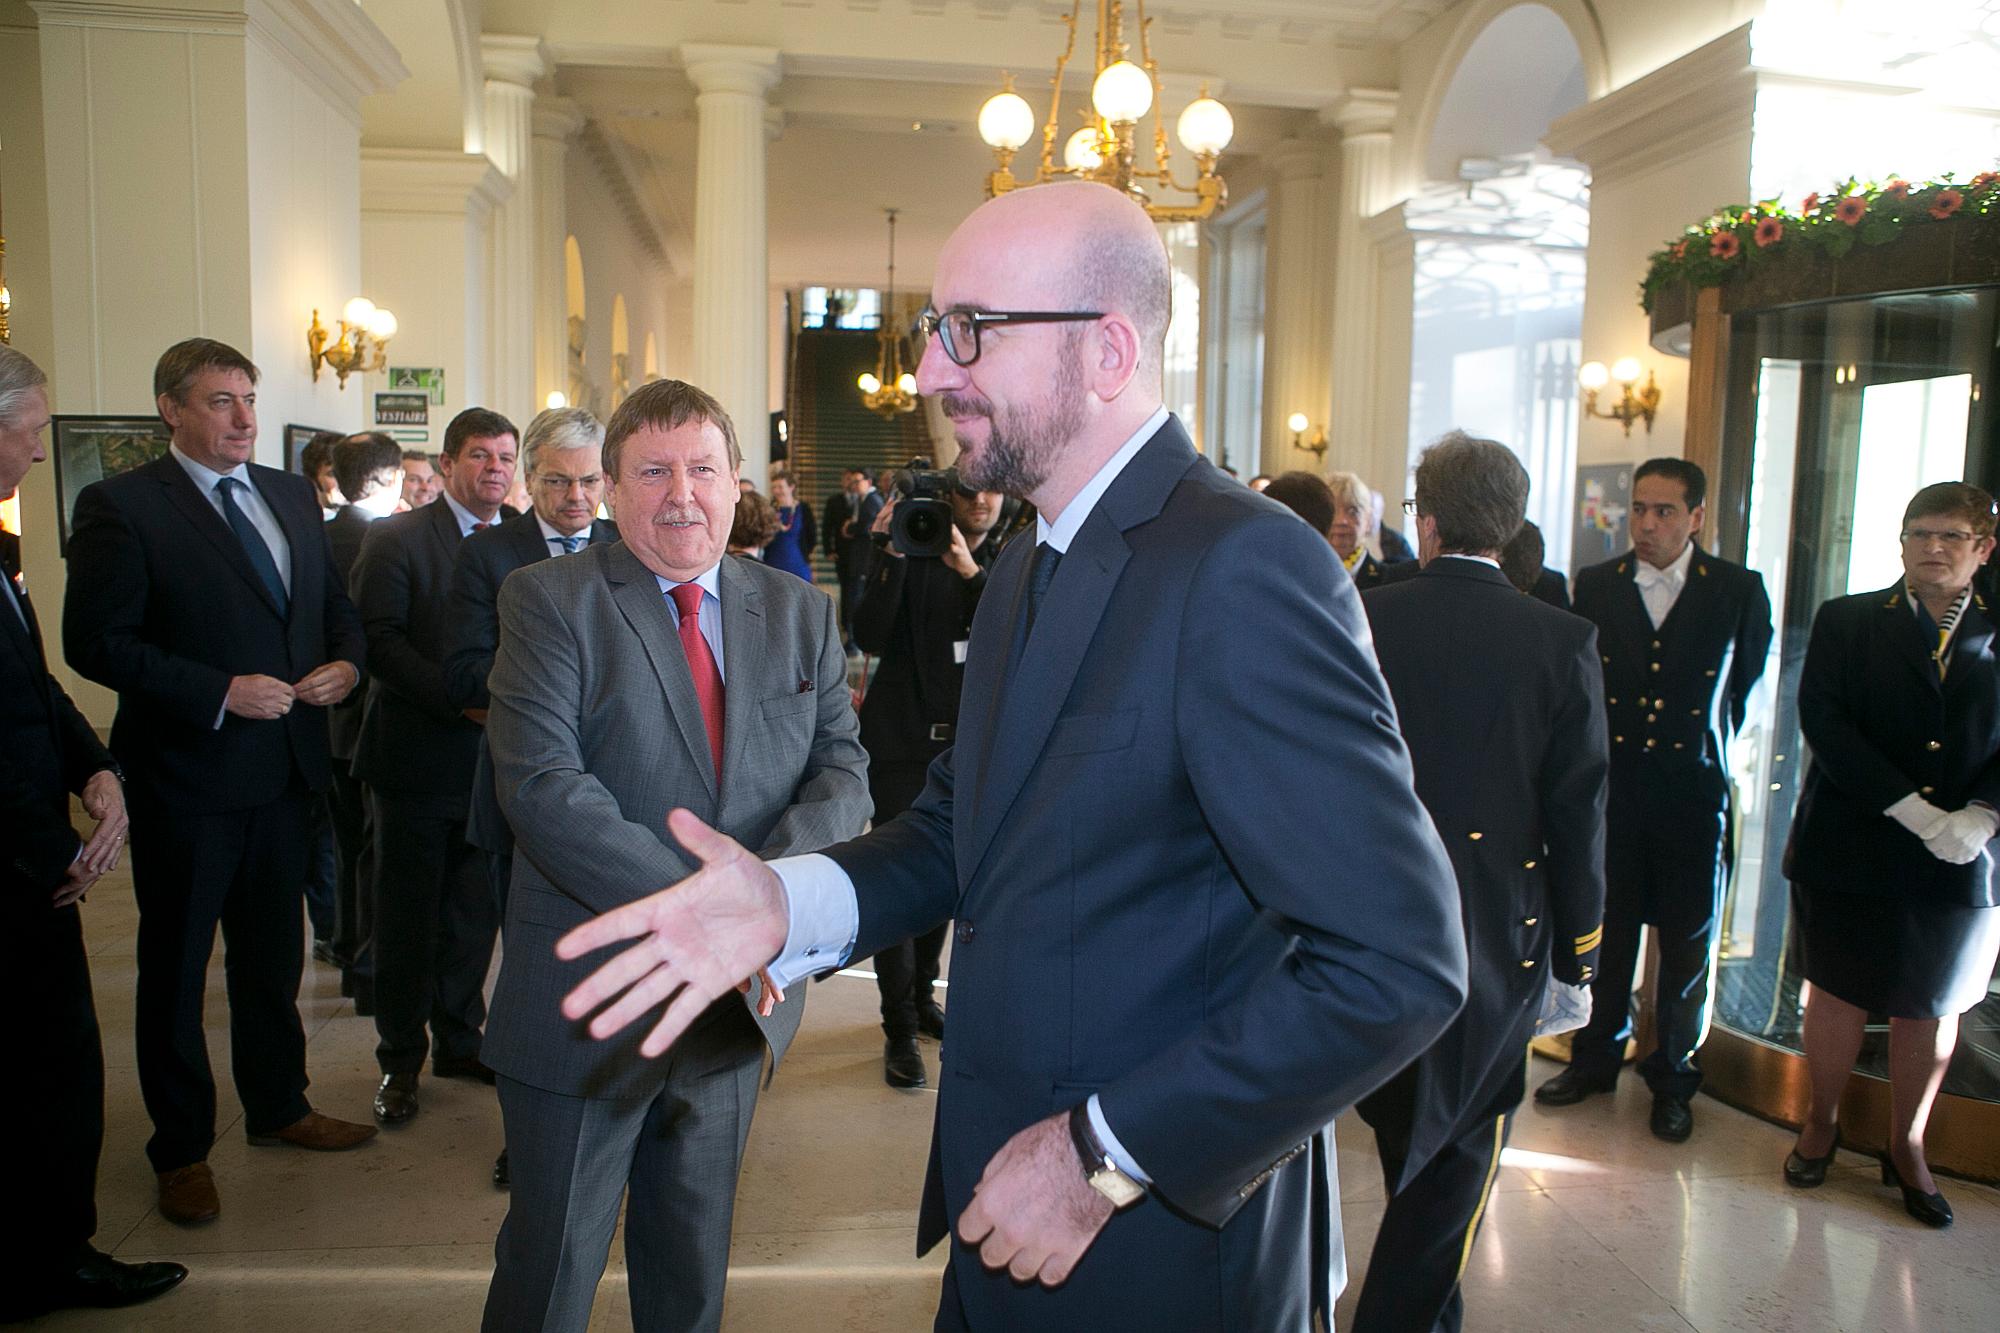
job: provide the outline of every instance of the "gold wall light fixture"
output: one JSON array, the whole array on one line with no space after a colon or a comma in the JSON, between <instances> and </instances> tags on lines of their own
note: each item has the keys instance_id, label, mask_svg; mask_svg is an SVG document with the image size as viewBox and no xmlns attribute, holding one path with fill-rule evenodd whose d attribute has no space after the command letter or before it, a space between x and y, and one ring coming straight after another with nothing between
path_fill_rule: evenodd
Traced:
<instances>
[{"instance_id":1,"label":"gold wall light fixture","mask_svg":"<svg viewBox=\"0 0 2000 1333\"><path fill-rule=\"evenodd\" d=\"M1202 85L1197 97L1179 115L1176 128L1181 145L1196 158L1197 175L1191 184L1183 184L1172 175L1157 64L1151 56L1144 0L1132 0L1139 36L1139 62L1130 61L1123 31L1125 0L1096 0L1095 72L1085 124L1063 140L1061 165L1055 162L1062 118L1062 78L1075 48L1081 0L1072 0L1066 45L1051 77L1049 113L1041 125L1041 154L1032 180L1018 180L1011 170L1014 156L1034 135L1037 120L1030 104L1014 90L1011 75L1003 75L1004 89L983 104L977 121L981 137L995 152L999 166L986 179L989 199L1020 187L1065 179L1095 180L1129 194L1159 222L1200 221L1216 215L1227 205L1227 184L1216 170L1218 158L1234 136L1232 113ZM1140 148L1138 127L1149 111L1155 114L1150 146ZM1193 196L1192 202L1172 203L1151 199L1148 188Z\"/></svg>"},{"instance_id":2,"label":"gold wall light fixture","mask_svg":"<svg viewBox=\"0 0 2000 1333\"><path fill-rule=\"evenodd\" d=\"M1293 447L1299 450L1312 453L1317 461L1322 459L1329 445L1324 425L1313 425L1304 412L1294 412L1289 417L1286 424L1293 434ZM1306 434L1310 428L1311 435Z\"/></svg>"},{"instance_id":3,"label":"gold wall light fixture","mask_svg":"<svg viewBox=\"0 0 2000 1333\"><path fill-rule=\"evenodd\" d=\"M1645 370L1636 357L1625 357L1617 360L1608 368L1601 362L1588 362L1579 369L1578 378L1583 390L1585 416L1620 421L1626 436L1630 436L1635 421L1643 420L1650 435L1662 396L1652 373ZM1614 380L1621 386L1621 398L1610 410L1601 410L1598 405L1598 393ZM1635 387L1642 372L1646 375L1643 387Z\"/></svg>"},{"instance_id":4,"label":"gold wall light fixture","mask_svg":"<svg viewBox=\"0 0 2000 1333\"><path fill-rule=\"evenodd\" d=\"M386 346L399 328L395 314L358 295L347 303L342 313L337 334L330 333L322 323L318 309L314 309L307 333L308 351L314 382L318 380L323 365L333 368L342 389L349 374L378 372L386 367Z\"/></svg>"},{"instance_id":5,"label":"gold wall light fixture","mask_svg":"<svg viewBox=\"0 0 2000 1333\"><path fill-rule=\"evenodd\" d=\"M895 231L898 208L885 209L889 231L888 285L881 298L878 328L878 362L874 371L861 374L856 381L866 407L888 419L915 411L918 397L915 376L904 369L902 358L902 339L893 327L895 260Z\"/></svg>"}]
</instances>

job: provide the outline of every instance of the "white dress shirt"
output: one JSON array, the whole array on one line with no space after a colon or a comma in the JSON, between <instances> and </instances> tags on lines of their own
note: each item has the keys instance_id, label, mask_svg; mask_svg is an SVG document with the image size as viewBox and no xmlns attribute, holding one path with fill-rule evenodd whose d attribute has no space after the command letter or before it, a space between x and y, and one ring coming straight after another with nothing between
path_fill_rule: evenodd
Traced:
<instances>
[{"instance_id":1,"label":"white dress shirt","mask_svg":"<svg viewBox=\"0 0 2000 1333\"><path fill-rule=\"evenodd\" d=\"M1670 613L1684 587L1692 559L1693 545L1691 541L1675 561L1663 570L1638 557L1635 580L1653 627L1657 630Z\"/></svg>"},{"instance_id":2,"label":"white dress shirt","mask_svg":"<svg viewBox=\"0 0 2000 1333\"><path fill-rule=\"evenodd\" d=\"M252 480L247 463L238 465L227 472L218 472L196 461L173 445L169 451L218 515L228 522L217 487L224 477L234 478L243 484L234 492L233 500L263 538L288 595L292 585L292 561L289 543L275 514L263 498Z\"/></svg>"},{"instance_id":3,"label":"white dress shirt","mask_svg":"<svg viewBox=\"0 0 2000 1333\"><path fill-rule=\"evenodd\" d=\"M859 913L854 883L835 861L821 853L776 859L770 863L786 889L790 921L786 945L768 970L780 988L789 989L795 982L825 969L846 964L858 934ZM1038 516L1037 537L1064 554L1106 491L1170 417L1165 407L1158 408L1102 467L1052 521L1047 515ZM1122 1146L1105 1117L1095 1093L1086 1105L1093 1129L1112 1164L1132 1178L1150 1186L1151 1179Z\"/></svg>"},{"instance_id":4,"label":"white dress shirt","mask_svg":"<svg viewBox=\"0 0 2000 1333\"><path fill-rule=\"evenodd\" d=\"M450 496L449 492L440 492L440 499L448 505L458 523L462 538L470 536L476 528L496 526L504 517L497 512L492 519L481 519Z\"/></svg>"}]
</instances>

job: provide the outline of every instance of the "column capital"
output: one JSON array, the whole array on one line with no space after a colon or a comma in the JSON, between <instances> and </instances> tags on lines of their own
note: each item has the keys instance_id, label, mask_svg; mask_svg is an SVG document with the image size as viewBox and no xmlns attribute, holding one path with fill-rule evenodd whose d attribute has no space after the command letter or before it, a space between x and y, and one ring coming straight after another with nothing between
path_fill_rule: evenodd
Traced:
<instances>
[{"instance_id":1,"label":"column capital","mask_svg":"<svg viewBox=\"0 0 2000 1333\"><path fill-rule=\"evenodd\" d=\"M361 207L364 212L420 213L481 216L513 194L514 185L487 156L437 150L363 148L361 155Z\"/></svg>"},{"instance_id":2,"label":"column capital","mask_svg":"<svg viewBox=\"0 0 2000 1333\"><path fill-rule=\"evenodd\" d=\"M1336 128L1346 140L1369 135L1387 135L1390 131L1399 105L1399 95L1395 90L1356 88L1347 91L1341 99L1321 112L1321 122Z\"/></svg>"},{"instance_id":3,"label":"column capital","mask_svg":"<svg viewBox=\"0 0 2000 1333\"><path fill-rule=\"evenodd\" d=\"M700 93L734 93L761 98L778 82L782 72L782 56L776 48L689 43L680 48L684 71Z\"/></svg>"},{"instance_id":4,"label":"column capital","mask_svg":"<svg viewBox=\"0 0 2000 1333\"><path fill-rule=\"evenodd\" d=\"M486 80L529 88L551 70L551 65L545 45L540 38L499 34L484 34L479 38L482 63Z\"/></svg>"},{"instance_id":5,"label":"column capital","mask_svg":"<svg viewBox=\"0 0 2000 1333\"><path fill-rule=\"evenodd\" d=\"M568 98L552 96L537 96L531 113L532 136L537 139L552 139L568 143L582 130L587 118L575 102Z\"/></svg>"}]
</instances>

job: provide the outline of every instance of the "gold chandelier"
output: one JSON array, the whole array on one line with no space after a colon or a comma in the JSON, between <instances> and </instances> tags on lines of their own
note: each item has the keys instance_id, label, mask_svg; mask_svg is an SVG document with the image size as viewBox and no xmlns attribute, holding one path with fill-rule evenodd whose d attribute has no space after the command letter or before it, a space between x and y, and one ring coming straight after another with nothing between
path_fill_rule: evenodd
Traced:
<instances>
[{"instance_id":1,"label":"gold chandelier","mask_svg":"<svg viewBox=\"0 0 2000 1333\"><path fill-rule=\"evenodd\" d=\"M987 177L988 198L1022 187L1064 179L1096 180L1131 195L1157 222L1198 221L1212 217L1227 205L1227 186L1215 169L1218 157L1234 136L1232 114L1203 87L1177 119L1177 138L1196 159L1198 174L1192 185L1183 185L1172 176L1157 66L1150 53L1144 0L1132 0L1139 29L1140 62L1131 62L1123 36L1124 0L1097 0L1095 74L1086 124L1063 141L1061 166L1055 162L1061 119L1062 77L1075 48L1080 0L1073 0L1066 45L1052 75L1049 114L1041 126L1042 152L1033 180L1019 181L1010 170L1014 154L1033 137L1036 116L1026 100L1013 90L1012 75L1004 75L1005 87L982 106L978 121L980 136L995 151L999 167ZM1150 110L1155 114L1149 167L1141 166L1137 127ZM1194 196L1192 203L1159 202L1148 197L1148 187Z\"/></svg>"},{"instance_id":2,"label":"gold chandelier","mask_svg":"<svg viewBox=\"0 0 2000 1333\"><path fill-rule=\"evenodd\" d=\"M896 208L886 209L889 232L888 286L882 297L878 333L878 363L874 372L864 372L857 381L865 407L889 419L914 411L918 399L915 376L903 368L901 339L893 330Z\"/></svg>"}]
</instances>

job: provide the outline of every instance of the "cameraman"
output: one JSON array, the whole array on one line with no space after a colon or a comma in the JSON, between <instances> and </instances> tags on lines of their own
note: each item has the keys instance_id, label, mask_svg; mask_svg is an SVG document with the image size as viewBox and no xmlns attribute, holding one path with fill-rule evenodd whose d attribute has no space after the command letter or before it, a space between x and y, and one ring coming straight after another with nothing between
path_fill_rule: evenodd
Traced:
<instances>
[{"instance_id":1,"label":"cameraman","mask_svg":"<svg viewBox=\"0 0 2000 1333\"><path fill-rule=\"evenodd\" d=\"M959 488L954 471L942 474L951 514L948 549L941 556L904 556L890 540L896 509L907 502L902 491L873 518L873 556L852 613L851 630L860 648L880 658L860 708L860 739L869 756L869 781L877 826L905 810L922 791L930 762L951 745L957 717L966 643L975 610L1001 543L989 539L1002 514L1003 495ZM919 1033L942 1040L943 1014L932 995L948 924L875 955L885 1035L884 1081L895 1088L925 1087L927 1074L915 1042Z\"/></svg>"}]
</instances>

